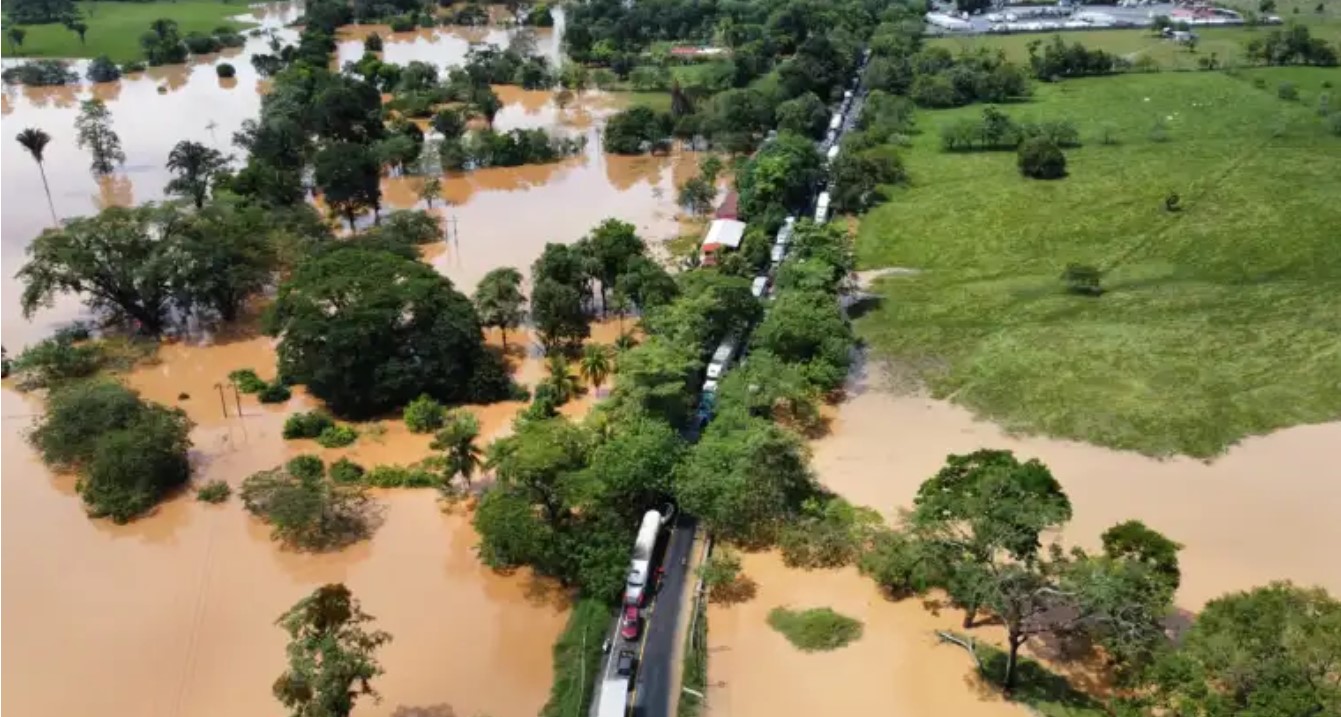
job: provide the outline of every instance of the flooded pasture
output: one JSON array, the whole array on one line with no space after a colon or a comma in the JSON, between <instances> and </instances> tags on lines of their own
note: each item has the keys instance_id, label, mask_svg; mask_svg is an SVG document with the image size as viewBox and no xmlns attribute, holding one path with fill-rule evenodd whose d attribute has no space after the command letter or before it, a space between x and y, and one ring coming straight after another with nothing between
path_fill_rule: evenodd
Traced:
<instances>
[{"instance_id":1,"label":"flooded pasture","mask_svg":"<svg viewBox=\"0 0 1341 717\"><path fill-rule=\"evenodd\" d=\"M22 439L42 405L37 396L3 392L3 479L0 483L3 540L4 710L17 714L278 715L284 710L269 692L284 663L285 634L272 621L318 585L343 580L394 639L379 655L387 674L376 681L383 702L362 701L356 715L534 715L547 697L551 679L551 648L567 617L567 595L525 572L503 576L481 567L472 549L477 539L463 507L445 507L430 490L375 491L383 520L371 539L334 553L314 555L284 551L235 499L219 507L196 502L188 492L167 501L153 514L124 527L86 518L71 477L51 474ZM84 312L76 297L63 297L28 320L18 311L22 286L13 279L29 241L51 222L36 165L11 142L24 127L39 127L53 136L44 162L59 217L92 215L102 207L163 199L168 151L179 139L195 140L241 157L230 138L244 120L256 117L267 83L251 68L250 54L267 51L265 37L253 37L239 50L129 77L115 83L61 88L4 87L2 133L10 138L0 175L3 197L3 342L14 353ZM546 242L572 242L609 215L631 222L652 242L674 235L677 227L674 184L696 168L695 156L624 158L603 155L595 126L620 103L605 93L585 93L561 110L550 93L498 87L504 105L496 128L540 127L589 137L586 152L561 163L447 175L435 211L451 224L453 241L425 247L424 258L467 293L487 270L506 265L528 268ZM246 476L305 452L364 464L411 463L428 455L430 436L410 434L398 420L360 424L361 438L346 449L321 449L311 441L283 441L284 417L317 404L299 389L286 405L264 406L250 396L218 395L229 371L250 366L269 379L275 367L273 339L243 330L160 347L156 359L125 376L125 381L152 400L183 408L194 421L194 481L223 479L236 488ZM73 134L79 102L93 96L106 101L128 158L124 168L96 182ZM472 41L505 42L508 33L495 29L436 28L399 37L388 33L384 58L400 62L419 58L445 67L460 61ZM512 333L514 376L530 386L545 375L541 357L525 331ZM504 433L522 403L467 407L481 419L484 440ZM256 9L258 21L289 40L300 6L282 3ZM385 207L417 207L417 177L396 177L384 180ZM593 327L593 340L612 342L619 329L611 322ZM558 52L557 31L536 33L540 51ZM236 65L237 78L221 83L213 65L224 60ZM580 417L596 396L590 393L560 409ZM340 56L361 48L361 39L340 41Z\"/></svg>"}]
</instances>

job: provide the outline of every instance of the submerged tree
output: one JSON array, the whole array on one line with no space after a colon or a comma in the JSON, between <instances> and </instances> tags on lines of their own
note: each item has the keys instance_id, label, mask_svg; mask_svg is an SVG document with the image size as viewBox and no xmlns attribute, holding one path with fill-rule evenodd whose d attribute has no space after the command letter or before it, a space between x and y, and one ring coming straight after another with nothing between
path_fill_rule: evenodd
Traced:
<instances>
[{"instance_id":1,"label":"submerged tree","mask_svg":"<svg viewBox=\"0 0 1341 717\"><path fill-rule=\"evenodd\" d=\"M612 371L611 351L610 347L603 344L593 343L584 346L579 365L579 374L592 385L593 389L598 390Z\"/></svg>"},{"instance_id":2,"label":"submerged tree","mask_svg":"<svg viewBox=\"0 0 1341 717\"><path fill-rule=\"evenodd\" d=\"M522 276L517 269L510 267L502 267L490 271L482 278L475 291L473 301L483 326L498 328L501 333L503 348L507 347L507 330L518 327L525 315L524 308L526 298L521 290Z\"/></svg>"},{"instance_id":3,"label":"submerged tree","mask_svg":"<svg viewBox=\"0 0 1341 717\"><path fill-rule=\"evenodd\" d=\"M329 584L319 588L281 615L276 624L288 633L290 641L287 647L288 666L271 688L277 699L288 708L292 717L349 717L359 696L381 699L370 682L384 672L374 653L392 639L389 633L379 630L369 630L367 625L373 621L343 584Z\"/></svg>"},{"instance_id":4,"label":"submerged tree","mask_svg":"<svg viewBox=\"0 0 1341 717\"><path fill-rule=\"evenodd\" d=\"M380 186L381 168L377 158L368 146L349 142L336 142L317 153L315 160L315 181L325 201L332 211L347 218L352 232L358 217L370 209L375 213L380 210L381 191Z\"/></svg>"},{"instance_id":5,"label":"submerged tree","mask_svg":"<svg viewBox=\"0 0 1341 717\"><path fill-rule=\"evenodd\" d=\"M44 150L51 140L51 136L39 128L27 128L18 134L16 139L33 158L38 166L52 218L53 224L59 223L56 213L44 167Z\"/></svg>"},{"instance_id":6,"label":"submerged tree","mask_svg":"<svg viewBox=\"0 0 1341 717\"><path fill-rule=\"evenodd\" d=\"M167 185L165 191L170 194L177 194L191 199L198 210L203 207L209 191L211 182L216 175L227 167L229 158L217 150L208 147L200 143L184 140L177 143L170 152L166 166L175 176Z\"/></svg>"},{"instance_id":7,"label":"submerged tree","mask_svg":"<svg viewBox=\"0 0 1341 717\"><path fill-rule=\"evenodd\" d=\"M77 140L78 146L88 150L92 153L91 170L95 175L107 175L114 171L117 165L124 164L126 158L119 137L111 127L111 114L106 105L100 99L92 99L82 102L80 113L76 120Z\"/></svg>"},{"instance_id":8,"label":"submerged tree","mask_svg":"<svg viewBox=\"0 0 1341 717\"><path fill-rule=\"evenodd\" d=\"M443 451L448 476L460 475L468 488L471 484L473 475L483 464L483 454L477 442L480 432L480 425L475 415L463 409L457 409L447 415L444 427L437 432L430 446L434 450Z\"/></svg>"}]
</instances>

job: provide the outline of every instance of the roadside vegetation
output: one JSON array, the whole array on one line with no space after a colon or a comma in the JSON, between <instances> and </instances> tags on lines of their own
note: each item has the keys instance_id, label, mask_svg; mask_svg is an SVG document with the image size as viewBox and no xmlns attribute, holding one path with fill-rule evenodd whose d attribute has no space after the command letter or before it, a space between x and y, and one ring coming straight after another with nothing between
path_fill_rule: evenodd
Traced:
<instances>
[{"instance_id":1,"label":"roadside vegetation","mask_svg":"<svg viewBox=\"0 0 1341 717\"><path fill-rule=\"evenodd\" d=\"M540 717L563 717L574 714L587 715L595 694L595 676L601 666L604 641L614 613L609 604L602 599L583 599L573 603L567 623L554 648L555 677L549 698L541 710Z\"/></svg>"}]
</instances>

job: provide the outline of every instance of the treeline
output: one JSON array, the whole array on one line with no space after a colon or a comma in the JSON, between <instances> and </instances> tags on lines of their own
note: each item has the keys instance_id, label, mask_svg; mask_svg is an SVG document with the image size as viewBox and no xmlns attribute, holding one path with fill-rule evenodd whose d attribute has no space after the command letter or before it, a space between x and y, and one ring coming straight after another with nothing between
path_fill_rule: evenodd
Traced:
<instances>
[{"instance_id":1,"label":"treeline","mask_svg":"<svg viewBox=\"0 0 1341 717\"><path fill-rule=\"evenodd\" d=\"M677 2L625 5L618 2L596 2L575 7L564 42L572 57L599 68L590 74L567 71L559 80L568 87L582 86L600 72L650 88L666 88L672 96L668 114L627 113L612 121L621 130L606 146L610 152L631 153L661 146L671 138L703 138L730 152L749 152L775 127L818 137L828 117L826 104L840 99L860 59L861 48L881 20L920 24L921 3L853 3L821 4L794 2L773 7L759 2L732 6ZM696 39L714 25L714 14L724 26L717 39L725 46L722 57L698 65L678 80L670 56L642 53L654 38ZM674 26L681 35L656 35L655 27ZM648 25L635 27L622 24L646 14ZM683 11L696 19L689 24L675 20ZM592 23L585 28L578 23L582 17Z\"/></svg>"},{"instance_id":2,"label":"treeline","mask_svg":"<svg viewBox=\"0 0 1341 717\"><path fill-rule=\"evenodd\" d=\"M985 107L979 118L964 118L945 124L941 130L942 148L946 151L967 151L1016 150L1022 142L1030 139L1041 138L1060 148L1072 148L1081 146L1080 133L1070 120L1054 120L1017 122L994 106Z\"/></svg>"}]
</instances>

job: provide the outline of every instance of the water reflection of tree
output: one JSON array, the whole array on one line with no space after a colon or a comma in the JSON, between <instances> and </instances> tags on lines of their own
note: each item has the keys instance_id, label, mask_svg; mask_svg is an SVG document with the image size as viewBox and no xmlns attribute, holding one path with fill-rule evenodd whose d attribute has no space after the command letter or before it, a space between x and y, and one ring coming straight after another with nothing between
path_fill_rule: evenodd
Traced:
<instances>
[{"instance_id":1,"label":"water reflection of tree","mask_svg":"<svg viewBox=\"0 0 1341 717\"><path fill-rule=\"evenodd\" d=\"M146 71L147 76L159 86L165 86L169 92L178 90L186 85L192 73L189 67L184 65L175 65L150 68Z\"/></svg>"},{"instance_id":2,"label":"water reflection of tree","mask_svg":"<svg viewBox=\"0 0 1341 717\"><path fill-rule=\"evenodd\" d=\"M101 210L113 206L128 207L134 205L133 184L128 176L124 174L113 174L100 177L98 181L100 193L92 198L95 203Z\"/></svg>"},{"instance_id":3,"label":"water reflection of tree","mask_svg":"<svg viewBox=\"0 0 1341 717\"><path fill-rule=\"evenodd\" d=\"M25 98L35 107L44 107L49 104L57 108L70 108L78 105L77 87L68 85L55 87L32 87L24 86L22 91Z\"/></svg>"},{"instance_id":4,"label":"water reflection of tree","mask_svg":"<svg viewBox=\"0 0 1341 717\"><path fill-rule=\"evenodd\" d=\"M122 81L118 80L117 81L101 83L95 83L91 85L91 92L94 97L106 103L112 102L120 98L122 87Z\"/></svg>"},{"instance_id":5,"label":"water reflection of tree","mask_svg":"<svg viewBox=\"0 0 1341 717\"><path fill-rule=\"evenodd\" d=\"M674 160L667 156L638 156L604 155L606 178L611 185L620 191L627 191L635 185L644 181L655 185L661 182L662 172Z\"/></svg>"},{"instance_id":6,"label":"water reflection of tree","mask_svg":"<svg viewBox=\"0 0 1341 717\"><path fill-rule=\"evenodd\" d=\"M11 114L14 110L13 104L11 100L11 96L9 91L5 91L0 97L0 114L5 115Z\"/></svg>"}]
</instances>

